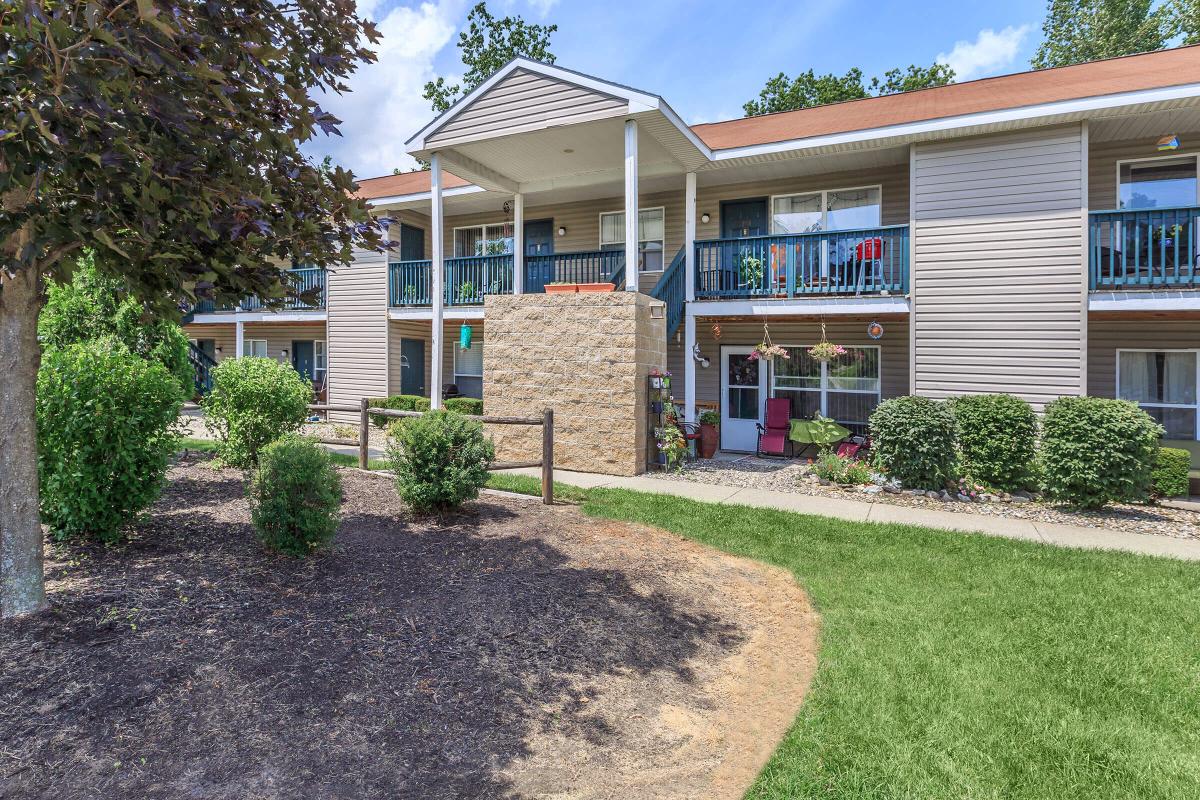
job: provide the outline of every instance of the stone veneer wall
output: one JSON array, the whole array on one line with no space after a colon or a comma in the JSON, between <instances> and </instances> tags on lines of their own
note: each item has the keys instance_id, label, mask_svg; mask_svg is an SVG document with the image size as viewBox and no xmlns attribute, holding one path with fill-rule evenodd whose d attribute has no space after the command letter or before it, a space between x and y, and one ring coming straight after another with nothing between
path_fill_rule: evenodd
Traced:
<instances>
[{"instance_id":1,"label":"stone veneer wall","mask_svg":"<svg viewBox=\"0 0 1200 800\"><path fill-rule=\"evenodd\" d=\"M649 431L646 380L651 368L666 369L665 304L641 293L615 292L611 293L534 294L487 297L485 310L483 395L487 415L538 416L546 407L553 408L555 420L555 467L617 475L636 475L646 470ZM491 425L488 432L494 437L498 460L530 460L541 456L541 428Z\"/></svg>"}]
</instances>

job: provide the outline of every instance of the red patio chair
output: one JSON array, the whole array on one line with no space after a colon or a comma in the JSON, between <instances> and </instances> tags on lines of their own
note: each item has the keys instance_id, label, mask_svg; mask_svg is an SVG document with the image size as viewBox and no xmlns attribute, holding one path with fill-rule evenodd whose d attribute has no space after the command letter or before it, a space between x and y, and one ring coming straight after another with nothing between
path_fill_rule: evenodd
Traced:
<instances>
[{"instance_id":1,"label":"red patio chair","mask_svg":"<svg viewBox=\"0 0 1200 800\"><path fill-rule=\"evenodd\" d=\"M758 431L757 456L786 457L790 456L791 444L789 437L790 429L790 401L786 398L771 398L766 400L766 414L765 425L756 423Z\"/></svg>"}]
</instances>

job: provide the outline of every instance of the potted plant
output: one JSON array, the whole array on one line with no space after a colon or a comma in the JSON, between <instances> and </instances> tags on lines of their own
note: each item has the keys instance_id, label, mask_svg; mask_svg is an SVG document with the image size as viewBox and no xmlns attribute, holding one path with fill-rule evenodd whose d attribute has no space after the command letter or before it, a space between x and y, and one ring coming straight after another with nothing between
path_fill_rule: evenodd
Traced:
<instances>
[{"instance_id":1,"label":"potted plant","mask_svg":"<svg viewBox=\"0 0 1200 800\"><path fill-rule=\"evenodd\" d=\"M613 284L609 282L600 282L598 283L582 283L578 284L578 291L582 293L587 292L594 292L598 293L605 292L613 292L615 288Z\"/></svg>"},{"instance_id":2,"label":"potted plant","mask_svg":"<svg viewBox=\"0 0 1200 800\"><path fill-rule=\"evenodd\" d=\"M407 284L403 291L403 303L406 305L412 305L416 303L417 290L415 286L411 284Z\"/></svg>"},{"instance_id":3,"label":"potted plant","mask_svg":"<svg viewBox=\"0 0 1200 800\"><path fill-rule=\"evenodd\" d=\"M563 281L553 281L545 284L545 290L547 294L558 293L577 293L579 284Z\"/></svg>"},{"instance_id":4,"label":"potted plant","mask_svg":"<svg viewBox=\"0 0 1200 800\"><path fill-rule=\"evenodd\" d=\"M458 301L461 303L473 302L476 298L476 291L474 283L470 281L465 281L458 286Z\"/></svg>"},{"instance_id":5,"label":"potted plant","mask_svg":"<svg viewBox=\"0 0 1200 800\"><path fill-rule=\"evenodd\" d=\"M760 360L769 361L773 358L781 358L786 360L790 360L790 353L783 347L778 345L772 344L768 341L764 341L755 346L755 347L747 357L751 360Z\"/></svg>"},{"instance_id":6,"label":"potted plant","mask_svg":"<svg viewBox=\"0 0 1200 800\"><path fill-rule=\"evenodd\" d=\"M828 362L846 354L845 347L826 341L821 341L808 350L809 356L815 360L821 362Z\"/></svg>"},{"instance_id":7,"label":"potted plant","mask_svg":"<svg viewBox=\"0 0 1200 800\"><path fill-rule=\"evenodd\" d=\"M739 267L739 287L750 287L752 292L762 291L764 274L764 261L749 251L744 251L741 256Z\"/></svg>"},{"instance_id":8,"label":"potted plant","mask_svg":"<svg viewBox=\"0 0 1200 800\"><path fill-rule=\"evenodd\" d=\"M699 414L700 431L699 452L700 458L709 459L714 457L719 445L719 436L720 414L712 410L705 410Z\"/></svg>"},{"instance_id":9,"label":"potted plant","mask_svg":"<svg viewBox=\"0 0 1200 800\"><path fill-rule=\"evenodd\" d=\"M687 442L679 427L669 424L655 430L656 442L659 453L658 463L663 464L666 469L676 469L681 466L687 452Z\"/></svg>"}]
</instances>

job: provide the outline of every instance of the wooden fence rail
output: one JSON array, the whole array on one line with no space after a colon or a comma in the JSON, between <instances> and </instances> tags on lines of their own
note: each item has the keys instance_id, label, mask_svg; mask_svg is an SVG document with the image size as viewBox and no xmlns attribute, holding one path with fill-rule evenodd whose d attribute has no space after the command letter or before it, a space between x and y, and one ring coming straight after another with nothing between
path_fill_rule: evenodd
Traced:
<instances>
[{"instance_id":1,"label":"wooden fence rail","mask_svg":"<svg viewBox=\"0 0 1200 800\"><path fill-rule=\"evenodd\" d=\"M541 417L533 417L478 415L462 415L485 424L542 426L542 458L537 460L502 462L491 462L489 469L509 469L535 467L541 467L542 496L543 504L553 504L553 409L545 409ZM358 406L314 404L308 406L308 411L351 413L359 413L359 467L367 470L369 461L369 419L371 415L393 418L419 417L429 412L423 412L369 407L367 398L363 398ZM354 444L350 440L336 439L320 439L323 443L338 444Z\"/></svg>"}]
</instances>

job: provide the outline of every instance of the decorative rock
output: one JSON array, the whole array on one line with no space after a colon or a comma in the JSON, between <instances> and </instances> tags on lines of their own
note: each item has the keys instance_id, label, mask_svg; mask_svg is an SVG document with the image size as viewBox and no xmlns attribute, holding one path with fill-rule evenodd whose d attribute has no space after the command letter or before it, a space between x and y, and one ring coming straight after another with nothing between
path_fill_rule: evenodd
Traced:
<instances>
[{"instance_id":1,"label":"decorative rock","mask_svg":"<svg viewBox=\"0 0 1200 800\"><path fill-rule=\"evenodd\" d=\"M908 494L915 497L922 497L926 496L926 491L922 489L911 489L913 490L908 490Z\"/></svg>"},{"instance_id":2,"label":"decorative rock","mask_svg":"<svg viewBox=\"0 0 1200 800\"><path fill-rule=\"evenodd\" d=\"M831 485L831 481L827 479L818 477L818 483L823 486L827 486Z\"/></svg>"},{"instance_id":3,"label":"decorative rock","mask_svg":"<svg viewBox=\"0 0 1200 800\"><path fill-rule=\"evenodd\" d=\"M1028 491L1020 490L1012 494L1015 501L1016 498L1021 498L1027 501L1033 499L1033 497Z\"/></svg>"},{"instance_id":4,"label":"decorative rock","mask_svg":"<svg viewBox=\"0 0 1200 800\"><path fill-rule=\"evenodd\" d=\"M965 494L959 493L957 496L957 500L960 502L970 503L972 500L970 496Z\"/></svg>"},{"instance_id":5,"label":"decorative rock","mask_svg":"<svg viewBox=\"0 0 1200 800\"><path fill-rule=\"evenodd\" d=\"M1017 494L1018 495L1013 495L1010 502L1013 504L1027 504L1031 502L1031 498Z\"/></svg>"},{"instance_id":6,"label":"decorative rock","mask_svg":"<svg viewBox=\"0 0 1200 800\"><path fill-rule=\"evenodd\" d=\"M892 483L887 484L883 485L882 490L885 492L892 494L899 494L901 491L900 487Z\"/></svg>"},{"instance_id":7,"label":"decorative rock","mask_svg":"<svg viewBox=\"0 0 1200 800\"><path fill-rule=\"evenodd\" d=\"M861 490L864 494L875 495L879 494L884 491L884 487L881 487L877 485L869 485L861 487Z\"/></svg>"},{"instance_id":8,"label":"decorative rock","mask_svg":"<svg viewBox=\"0 0 1200 800\"><path fill-rule=\"evenodd\" d=\"M946 490L941 490L939 497L942 501L947 501L947 502L952 500L950 493Z\"/></svg>"}]
</instances>

